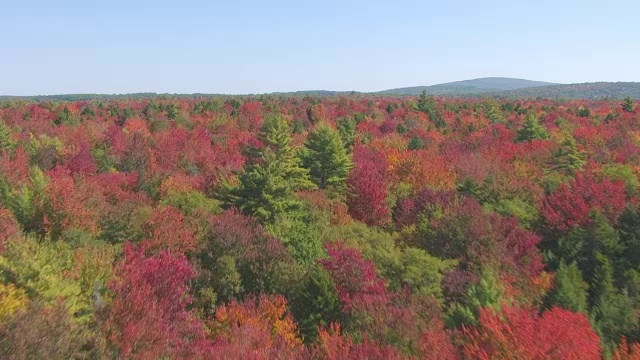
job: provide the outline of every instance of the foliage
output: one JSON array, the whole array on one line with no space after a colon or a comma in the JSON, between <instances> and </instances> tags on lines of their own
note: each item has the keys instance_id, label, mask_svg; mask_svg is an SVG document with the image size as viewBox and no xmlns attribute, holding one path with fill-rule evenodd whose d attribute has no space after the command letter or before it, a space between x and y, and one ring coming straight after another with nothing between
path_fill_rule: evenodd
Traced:
<instances>
[{"instance_id":1,"label":"foliage","mask_svg":"<svg viewBox=\"0 0 640 360\"><path fill-rule=\"evenodd\" d=\"M326 123L320 123L307 137L305 144L305 151L302 152L302 165L309 170L311 178L319 188L324 189L328 187L341 187L345 182L352 166L350 157L345 148L338 132Z\"/></svg>"},{"instance_id":2,"label":"foliage","mask_svg":"<svg viewBox=\"0 0 640 360\"><path fill-rule=\"evenodd\" d=\"M166 251L152 257L145 257L145 246L138 247L126 244L124 250L124 260L119 264L114 281L110 285L114 300L104 309L102 328L112 351L120 357L133 357L143 359L154 359L165 357L196 358L204 355L211 346L205 336L203 324L187 308L190 301L186 294L189 282L195 274L183 256L175 257Z\"/></svg>"},{"instance_id":3,"label":"foliage","mask_svg":"<svg viewBox=\"0 0 640 360\"><path fill-rule=\"evenodd\" d=\"M632 358L638 354L640 295L640 214L638 184L640 172L640 120L635 101L534 99L536 94L576 94L571 86L560 85L514 91L534 95L528 99L478 98L439 98L412 88L415 96L401 97L345 93L241 96L145 96L33 101L13 100L0 103L0 358L325 358ZM585 84L584 91L608 95L628 85Z\"/></svg>"},{"instance_id":4,"label":"foliage","mask_svg":"<svg viewBox=\"0 0 640 360\"><path fill-rule=\"evenodd\" d=\"M532 114L528 114L526 118L525 122L522 128L518 131L518 135L516 139L517 142L529 141L537 139L545 139L549 138L549 135L544 127L540 123L536 116Z\"/></svg>"},{"instance_id":5,"label":"foliage","mask_svg":"<svg viewBox=\"0 0 640 360\"><path fill-rule=\"evenodd\" d=\"M387 178L388 176L386 160L377 151L363 147L357 147L354 151L354 168L350 171L348 182L349 190L347 198L350 213L354 218L362 221L370 225L381 225L388 221L388 216L389 212L386 200L388 194L387 185Z\"/></svg>"},{"instance_id":6,"label":"foliage","mask_svg":"<svg viewBox=\"0 0 640 360\"><path fill-rule=\"evenodd\" d=\"M301 205L293 196L294 191L314 188L309 179L307 170L301 167L296 148L291 146L291 129L286 120L280 116L272 116L265 120L258 135L263 147L253 147L248 151L249 158L243 172L239 176L239 186L228 186L220 196L225 207L234 207L263 221L272 221L277 217L284 214L293 215Z\"/></svg>"},{"instance_id":7,"label":"foliage","mask_svg":"<svg viewBox=\"0 0 640 360\"><path fill-rule=\"evenodd\" d=\"M464 330L466 341L463 348L465 357L471 359L493 359L497 358L532 359L600 359L600 352L598 335L591 327L587 318L583 315L556 308L544 312L540 315L526 309L503 307L500 313L496 313L494 309L481 309L480 314L480 325L475 328L468 328Z\"/></svg>"}]
</instances>

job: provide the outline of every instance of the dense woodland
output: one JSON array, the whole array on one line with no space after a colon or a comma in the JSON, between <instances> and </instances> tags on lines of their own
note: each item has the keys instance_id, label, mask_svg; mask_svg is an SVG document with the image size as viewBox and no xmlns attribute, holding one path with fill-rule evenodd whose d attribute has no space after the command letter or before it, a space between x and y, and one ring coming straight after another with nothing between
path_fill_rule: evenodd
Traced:
<instances>
[{"instance_id":1,"label":"dense woodland","mask_svg":"<svg viewBox=\"0 0 640 360\"><path fill-rule=\"evenodd\" d=\"M4 359L493 359L640 359L640 104L630 101L581 101L466 99L446 99L424 96L407 98L353 96L316 98L276 96L197 99L163 98L103 101L49 102L7 101L0 104L0 357Z\"/></svg>"}]
</instances>

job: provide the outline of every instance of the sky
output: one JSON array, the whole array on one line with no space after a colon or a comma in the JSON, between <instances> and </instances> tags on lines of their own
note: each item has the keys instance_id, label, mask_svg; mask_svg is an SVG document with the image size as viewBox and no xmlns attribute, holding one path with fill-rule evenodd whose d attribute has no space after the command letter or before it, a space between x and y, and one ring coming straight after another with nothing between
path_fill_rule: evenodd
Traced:
<instances>
[{"instance_id":1,"label":"sky","mask_svg":"<svg viewBox=\"0 0 640 360\"><path fill-rule=\"evenodd\" d=\"M239 0L218 1L188 0L173 1L119 0L102 1L0 0L0 95L39 95L81 93L132 93L136 92L240 94L322 89L337 90L375 91L408 86L417 86L484 77L499 76L563 83L602 81L640 81L640 2L633 0L478 1L468 0L428 1L328 0L311 2L284 0L275 1Z\"/></svg>"}]
</instances>

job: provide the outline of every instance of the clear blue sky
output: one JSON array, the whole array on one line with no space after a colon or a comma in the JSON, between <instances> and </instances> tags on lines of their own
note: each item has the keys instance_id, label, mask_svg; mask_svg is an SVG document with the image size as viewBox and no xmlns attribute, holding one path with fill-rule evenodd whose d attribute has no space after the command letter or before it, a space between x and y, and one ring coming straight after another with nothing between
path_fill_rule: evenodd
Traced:
<instances>
[{"instance_id":1,"label":"clear blue sky","mask_svg":"<svg viewBox=\"0 0 640 360\"><path fill-rule=\"evenodd\" d=\"M424 85L489 76L503 76L555 82L620 81L640 81L640 3L636 0L475 1L471 0L429 1L265 1L249 0L207 1L202 0L162 1L97 1L5 0L0 13L0 94L25 95L39 94L161 92L178 93L256 93L316 89L372 91L398 87Z\"/></svg>"}]
</instances>

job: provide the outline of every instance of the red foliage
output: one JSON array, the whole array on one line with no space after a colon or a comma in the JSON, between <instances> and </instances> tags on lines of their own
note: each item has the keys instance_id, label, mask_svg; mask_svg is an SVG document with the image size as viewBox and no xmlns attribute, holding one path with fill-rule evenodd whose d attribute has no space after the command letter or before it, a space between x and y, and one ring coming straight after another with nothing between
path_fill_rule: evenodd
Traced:
<instances>
[{"instance_id":1,"label":"red foliage","mask_svg":"<svg viewBox=\"0 0 640 360\"><path fill-rule=\"evenodd\" d=\"M54 170L47 172L49 179L46 190L48 202L48 208L45 220L45 227L51 235L53 239L57 239L65 230L70 230L74 228L81 229L93 234L97 233L100 213L101 198L87 182L82 179L75 180L71 175L71 171L57 166Z\"/></svg>"},{"instance_id":2,"label":"red foliage","mask_svg":"<svg viewBox=\"0 0 640 360\"><path fill-rule=\"evenodd\" d=\"M152 257L145 257L145 246L137 247L125 243L124 259L116 269L116 279L111 283L110 288L114 295L113 302L108 305L103 314L104 318L102 329L105 333L109 342L121 358L156 359L165 357L186 359L205 358L212 344L206 339L203 324L186 308L190 302L190 298L187 294L189 281L194 277L195 273L184 256L174 256L167 252L162 252Z\"/></svg>"},{"instance_id":3,"label":"red foliage","mask_svg":"<svg viewBox=\"0 0 640 360\"><path fill-rule=\"evenodd\" d=\"M346 311L351 309L354 298L366 295L382 295L386 293L386 284L384 280L378 277L375 265L371 260L365 260L360 251L352 248L346 248L343 243L332 244L328 243L326 246L329 255L329 259L322 259L318 261L329 271L335 283L340 299L343 303Z\"/></svg>"},{"instance_id":4,"label":"red foliage","mask_svg":"<svg viewBox=\"0 0 640 360\"><path fill-rule=\"evenodd\" d=\"M340 333L340 326L336 324L332 324L328 330L321 329L319 335L319 343L314 350L314 358L333 360L337 360L348 359L352 360L367 359L376 360L374 359L385 360L401 359L404 357L390 346L382 346L377 344L366 338L359 344L354 342L352 338L348 336L342 336Z\"/></svg>"},{"instance_id":5,"label":"red foliage","mask_svg":"<svg viewBox=\"0 0 640 360\"><path fill-rule=\"evenodd\" d=\"M349 191L348 200L349 212L354 218L362 221L370 225L382 225L388 221L389 211L386 202L388 190L387 189L388 178L387 169L388 166L383 155L376 151L359 145L354 151L354 166L350 173L348 180Z\"/></svg>"},{"instance_id":6,"label":"red foliage","mask_svg":"<svg viewBox=\"0 0 640 360\"><path fill-rule=\"evenodd\" d=\"M492 266L504 272L504 280L512 279L516 288L526 292L534 291L537 278L543 270L542 259L538 251L537 246L541 239L537 234L521 228L517 220L486 212L475 199L464 197L452 191L444 191L424 190L414 197L399 200L395 215L396 221L403 226L416 224L420 221L427 222L430 231L425 235L417 235L414 242L438 257L458 259L464 263L466 269L479 269L483 266Z\"/></svg>"},{"instance_id":7,"label":"red foliage","mask_svg":"<svg viewBox=\"0 0 640 360\"><path fill-rule=\"evenodd\" d=\"M20 186L28 182L29 176L29 158L22 148L17 148L15 156L12 156L7 152L0 154L0 179L4 179L12 186Z\"/></svg>"},{"instance_id":8,"label":"red foliage","mask_svg":"<svg viewBox=\"0 0 640 360\"><path fill-rule=\"evenodd\" d=\"M167 251L174 254L184 253L188 253L196 250L197 244L194 232L190 229L181 212L171 206L160 206L155 208L150 218L145 225L146 236L148 237L148 242L149 250L154 252L161 251Z\"/></svg>"},{"instance_id":9,"label":"red foliage","mask_svg":"<svg viewBox=\"0 0 640 360\"><path fill-rule=\"evenodd\" d=\"M616 223L618 218L625 208L626 194L624 183L620 181L613 182L607 178L599 181L590 173L577 173L574 181L569 184L562 184L550 195L544 201L541 212L547 224L552 230L567 231L576 226L585 226L591 222L590 211L596 209L600 211L612 224Z\"/></svg>"},{"instance_id":10,"label":"red foliage","mask_svg":"<svg viewBox=\"0 0 640 360\"><path fill-rule=\"evenodd\" d=\"M257 101L250 101L242 104L239 109L239 128L244 130L253 131L257 131L262 124L263 118L261 112L262 107L262 103Z\"/></svg>"},{"instance_id":11,"label":"red foliage","mask_svg":"<svg viewBox=\"0 0 640 360\"><path fill-rule=\"evenodd\" d=\"M502 312L498 313L486 308L480 310L480 324L475 328L467 328L463 329L465 341L463 347L464 355L470 359L486 359L507 358L528 360L539 359L578 360L601 359L599 338L584 315L554 307L550 310L544 312L541 316L527 309L503 307Z\"/></svg>"},{"instance_id":12,"label":"red foliage","mask_svg":"<svg viewBox=\"0 0 640 360\"><path fill-rule=\"evenodd\" d=\"M223 213L212 217L210 222L211 226L205 246L205 255L215 257L225 255L234 256L238 270L243 277L243 286L248 293L259 293L268 289L279 268L284 264L291 264L294 260L281 241L269 235L256 221L233 210L228 210Z\"/></svg>"},{"instance_id":13,"label":"red foliage","mask_svg":"<svg viewBox=\"0 0 640 360\"><path fill-rule=\"evenodd\" d=\"M66 167L73 173L84 173L91 174L96 173L97 167L92 155L89 144L83 144L77 154L70 159L67 163Z\"/></svg>"}]
</instances>

